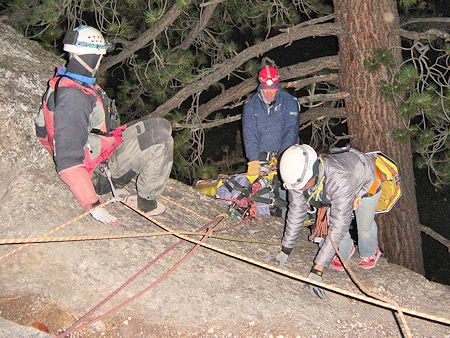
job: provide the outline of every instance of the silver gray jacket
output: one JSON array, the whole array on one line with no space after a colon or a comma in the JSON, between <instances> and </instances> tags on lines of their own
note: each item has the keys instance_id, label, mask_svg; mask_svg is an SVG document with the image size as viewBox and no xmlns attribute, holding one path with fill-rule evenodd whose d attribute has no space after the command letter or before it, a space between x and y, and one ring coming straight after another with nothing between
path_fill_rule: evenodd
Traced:
<instances>
[{"instance_id":1,"label":"silver gray jacket","mask_svg":"<svg viewBox=\"0 0 450 338\"><path fill-rule=\"evenodd\" d=\"M370 188L375 179L374 164L374 160L365 154L355 149L350 149L350 151L337 154L332 154L322 155L323 163L323 168L319 169L324 171L325 181L325 197L332 203L329 212L329 230L336 245L338 247L344 236L349 230L352 217L354 201L357 197L362 197ZM306 218L306 211L308 207L307 199L301 190L288 190L288 214L285 231L282 242L283 247L292 249ZM335 254L333 247L328 237L327 237L315 259L315 263L325 266L330 264Z\"/></svg>"}]
</instances>

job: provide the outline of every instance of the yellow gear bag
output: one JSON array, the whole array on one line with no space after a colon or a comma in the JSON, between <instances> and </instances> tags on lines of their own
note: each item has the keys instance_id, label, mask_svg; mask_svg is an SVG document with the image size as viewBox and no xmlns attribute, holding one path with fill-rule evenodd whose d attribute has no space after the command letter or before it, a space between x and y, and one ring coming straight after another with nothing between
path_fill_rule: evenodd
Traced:
<instances>
[{"instance_id":1,"label":"yellow gear bag","mask_svg":"<svg viewBox=\"0 0 450 338\"><path fill-rule=\"evenodd\" d=\"M400 176L397 164L395 162L380 151L366 153L374 158L376 179L373 184L368 193L373 195L381 187L381 195L376 207L376 213L385 213L390 211L402 195L400 181Z\"/></svg>"}]
</instances>

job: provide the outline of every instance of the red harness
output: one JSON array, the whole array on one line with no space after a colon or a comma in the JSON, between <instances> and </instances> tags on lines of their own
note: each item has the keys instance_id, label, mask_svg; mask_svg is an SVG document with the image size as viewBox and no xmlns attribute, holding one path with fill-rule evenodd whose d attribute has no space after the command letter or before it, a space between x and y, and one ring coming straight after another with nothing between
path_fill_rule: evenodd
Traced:
<instances>
[{"instance_id":1,"label":"red harness","mask_svg":"<svg viewBox=\"0 0 450 338\"><path fill-rule=\"evenodd\" d=\"M106 135L98 135L101 141L99 155L93 158L89 149L85 145L84 152L84 159L83 164L90 175L100 163L108 159L111 155L123 141L121 134L125 127L120 127L107 134L106 125L105 120L98 129ZM78 82L66 77L55 76L49 81L49 85L55 96L56 92L54 89L66 87L76 88L84 92L85 94L94 96L97 100L98 104L105 110L101 96L95 91L95 87L83 85ZM50 110L46 98L43 101L43 109L45 125L47 136L46 138L40 138L40 140L53 156L54 154L54 136L55 132L54 123L54 112Z\"/></svg>"}]
</instances>

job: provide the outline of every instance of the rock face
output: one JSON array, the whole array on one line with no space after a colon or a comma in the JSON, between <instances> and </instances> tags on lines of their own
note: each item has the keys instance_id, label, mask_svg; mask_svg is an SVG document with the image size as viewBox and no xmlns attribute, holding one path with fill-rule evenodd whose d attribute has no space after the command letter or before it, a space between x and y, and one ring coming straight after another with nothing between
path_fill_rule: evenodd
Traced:
<instances>
[{"instance_id":1,"label":"rock face","mask_svg":"<svg viewBox=\"0 0 450 338\"><path fill-rule=\"evenodd\" d=\"M399 329L391 312L332 293L323 301L311 296L302 283L228 257L201 247L172 274L159 285L123 308L82 331L82 336L158 337L163 336L277 336L294 337L299 336L358 337L399 336ZM83 212L54 171L52 159L41 147L35 136L33 118L40 105L40 98L55 67L64 62L8 27L0 23L0 69L0 111L2 117L0 151L0 207L2 218L0 225L1 238L70 236L140 232L162 232L160 228L119 203L107 205L108 209L123 222L118 228L107 227L86 216L68 224L64 223ZM127 239L34 244L27 247L16 245L0 245L0 316L29 327L36 322L44 324L52 334L70 325L166 248L179 240L171 236ZM401 267L389 264L384 259L371 271L357 270L355 257L351 264L360 279L370 290L398 302L404 307L446 318L450 312L450 287L427 281L424 277ZM171 180L162 198L167 208L167 212L154 220L176 230L193 231L227 209L223 203L202 196L188 186ZM218 233L218 235L273 242L269 244L208 239L209 243L260 261L278 252L284 224L278 218L266 217ZM184 242L144 273L96 314L101 314L143 289L170 268L192 248L193 244ZM285 269L307 276L318 247L306 240L307 230L301 233L297 246L286 264ZM450 336L447 327L407 316L414 336ZM345 273L326 271L325 281L350 291L359 292ZM7 332L14 337L20 328L3 320L0 324L0 334ZM218 225L218 231L237 222L231 218Z\"/></svg>"}]
</instances>

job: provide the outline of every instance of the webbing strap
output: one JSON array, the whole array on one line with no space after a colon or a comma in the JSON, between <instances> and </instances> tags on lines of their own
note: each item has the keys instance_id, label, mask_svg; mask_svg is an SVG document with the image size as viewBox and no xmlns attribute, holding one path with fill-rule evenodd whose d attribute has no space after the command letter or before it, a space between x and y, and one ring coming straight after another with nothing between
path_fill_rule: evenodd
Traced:
<instances>
[{"instance_id":1,"label":"webbing strap","mask_svg":"<svg viewBox=\"0 0 450 338\"><path fill-rule=\"evenodd\" d=\"M59 84L63 77L65 77L64 75L60 75L59 77L58 75L58 80L56 81L53 93L53 97L54 107L53 109L55 109L56 105L57 91L58 93Z\"/></svg>"},{"instance_id":2,"label":"webbing strap","mask_svg":"<svg viewBox=\"0 0 450 338\"><path fill-rule=\"evenodd\" d=\"M318 182L314 190L309 197L307 201L308 203L313 199L317 202L320 198L320 194L323 192L325 184L324 163L323 159L320 155L319 158L320 164L319 169Z\"/></svg>"},{"instance_id":3,"label":"webbing strap","mask_svg":"<svg viewBox=\"0 0 450 338\"><path fill-rule=\"evenodd\" d=\"M246 196L249 196L251 189L243 186L239 183L233 178L230 178L227 183L230 182L233 184L235 190L236 190L242 193ZM228 183L227 189L230 185ZM232 188L231 188L230 192L234 189Z\"/></svg>"}]
</instances>

